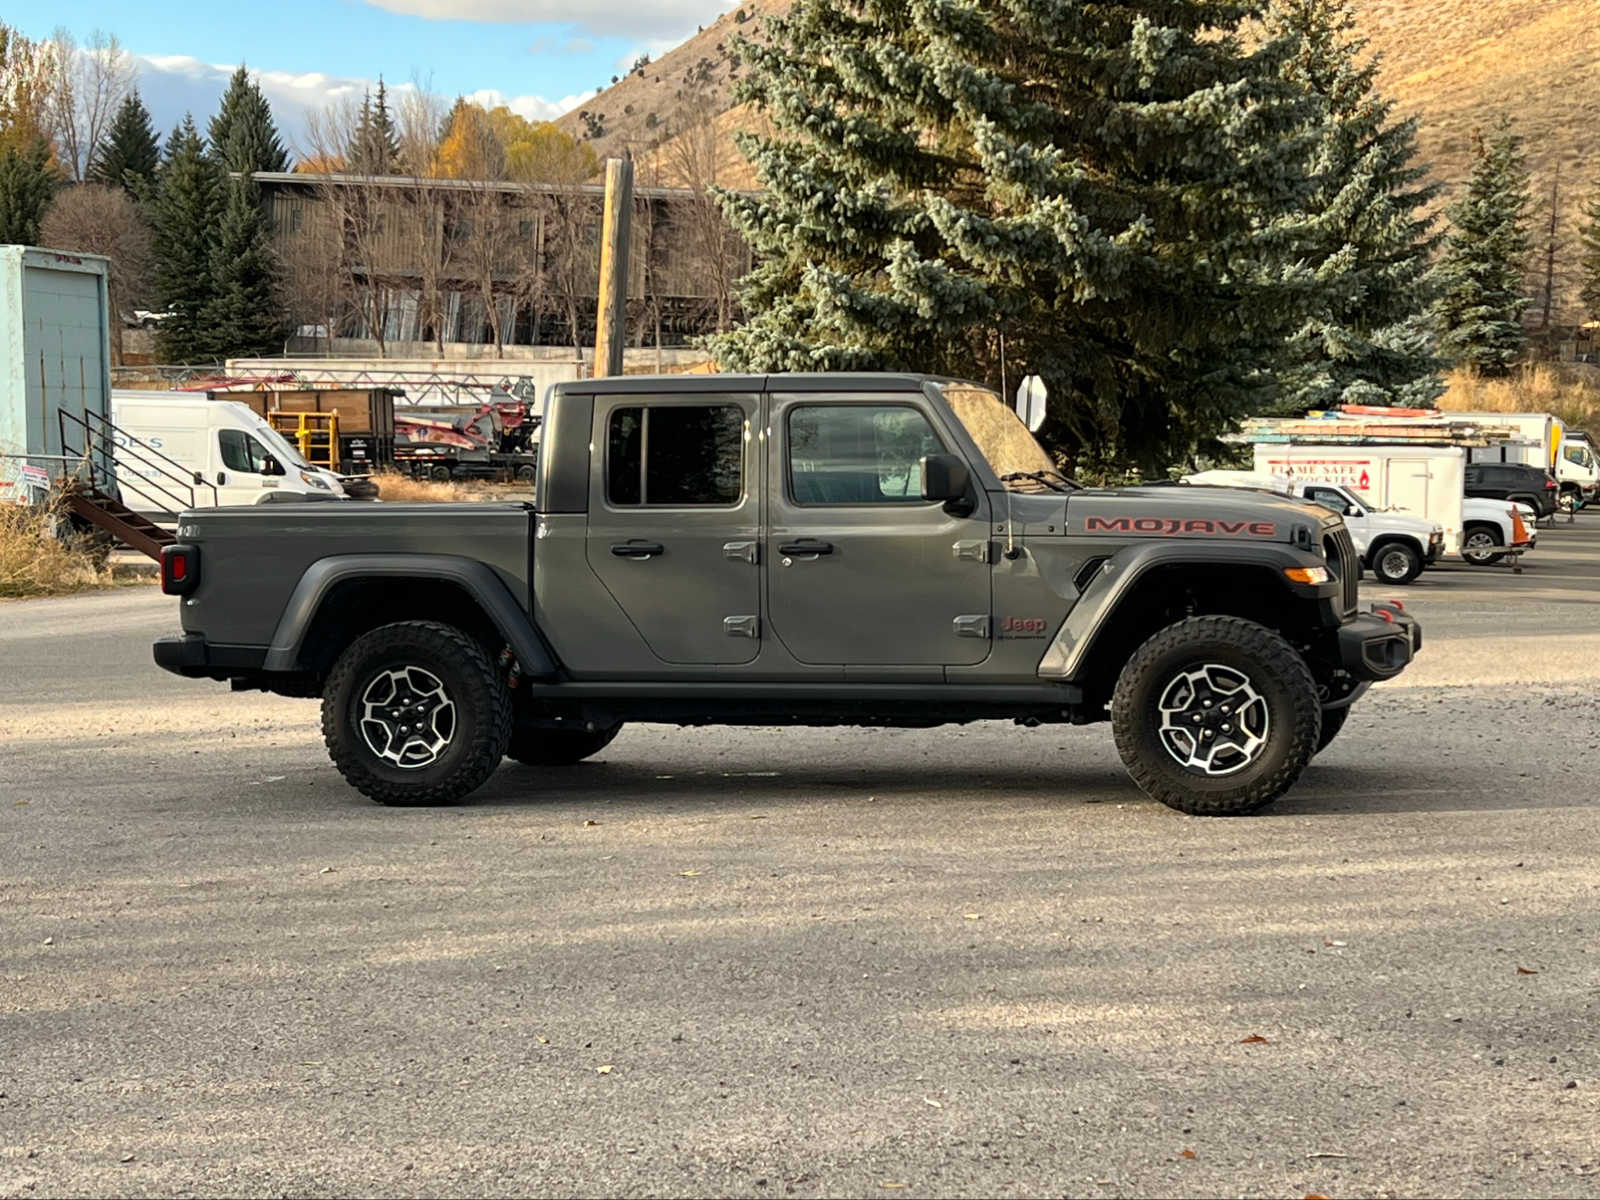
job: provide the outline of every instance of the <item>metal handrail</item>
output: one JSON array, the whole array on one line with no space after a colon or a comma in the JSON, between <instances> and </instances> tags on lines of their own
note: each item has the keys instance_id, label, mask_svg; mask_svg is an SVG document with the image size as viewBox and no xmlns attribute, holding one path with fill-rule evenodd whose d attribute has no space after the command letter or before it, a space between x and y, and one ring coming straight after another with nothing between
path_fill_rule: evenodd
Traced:
<instances>
[{"instance_id":1,"label":"metal handrail","mask_svg":"<svg viewBox=\"0 0 1600 1200\"><path fill-rule=\"evenodd\" d=\"M196 487L210 487L212 506L217 504L216 485L118 427L103 415L90 411L81 415L58 409L58 420L63 451L73 451L67 432L69 422L82 430L83 448L75 451L76 460L87 467L90 485L108 491L118 486L152 499L146 485L174 504L173 512L196 507ZM170 490L150 475L130 470L140 483L120 480L117 469L119 457L135 468L144 468L164 478L181 490L183 494Z\"/></svg>"}]
</instances>

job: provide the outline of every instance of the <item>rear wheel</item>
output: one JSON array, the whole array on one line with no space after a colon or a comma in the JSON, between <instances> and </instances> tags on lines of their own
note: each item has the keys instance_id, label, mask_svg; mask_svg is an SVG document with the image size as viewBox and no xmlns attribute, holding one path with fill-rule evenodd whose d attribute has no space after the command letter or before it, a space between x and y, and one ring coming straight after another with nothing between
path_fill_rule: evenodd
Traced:
<instances>
[{"instance_id":1,"label":"rear wheel","mask_svg":"<svg viewBox=\"0 0 1600 1200\"><path fill-rule=\"evenodd\" d=\"M419 621L384 625L355 640L332 669L323 692L322 721L325 741L334 764L352 786L371 798L387 805L449 804L478 788L500 764L511 736L512 710L510 693L481 644L460 630L440 623Z\"/></svg>"},{"instance_id":2,"label":"rear wheel","mask_svg":"<svg viewBox=\"0 0 1600 1200\"><path fill-rule=\"evenodd\" d=\"M1376 578L1385 584L1396 585L1410 584L1422 571L1425 563L1422 557L1412 546L1402 542L1388 542L1379 546L1371 555L1371 567Z\"/></svg>"},{"instance_id":3,"label":"rear wheel","mask_svg":"<svg viewBox=\"0 0 1600 1200\"><path fill-rule=\"evenodd\" d=\"M516 477L517 481L527 484L531 484L535 482L537 473L536 468L532 465L522 465L517 468L516 473Z\"/></svg>"},{"instance_id":4,"label":"rear wheel","mask_svg":"<svg viewBox=\"0 0 1600 1200\"><path fill-rule=\"evenodd\" d=\"M1158 632L1135 651L1120 675L1111 706L1117 751L1137 784L1151 797L1185 813L1220 816L1255 812L1283 794L1297 780L1318 746L1321 713L1315 683L1303 659L1281 635L1253 622L1234 617L1212 616L1187 619Z\"/></svg>"},{"instance_id":5,"label":"rear wheel","mask_svg":"<svg viewBox=\"0 0 1600 1200\"><path fill-rule=\"evenodd\" d=\"M1505 556L1502 537L1499 530L1490 525L1469 525L1466 530L1462 551L1463 559L1471 566L1487 566L1501 561Z\"/></svg>"},{"instance_id":6,"label":"rear wheel","mask_svg":"<svg viewBox=\"0 0 1600 1200\"><path fill-rule=\"evenodd\" d=\"M609 727L596 730L569 730L538 728L525 728L514 731L506 755L513 760L529 765L572 765L600 752L614 740L622 728L622 722Z\"/></svg>"},{"instance_id":7,"label":"rear wheel","mask_svg":"<svg viewBox=\"0 0 1600 1200\"><path fill-rule=\"evenodd\" d=\"M429 467L428 475L430 479L437 482L447 482L451 480L452 476L451 468L445 464L435 464Z\"/></svg>"}]
</instances>

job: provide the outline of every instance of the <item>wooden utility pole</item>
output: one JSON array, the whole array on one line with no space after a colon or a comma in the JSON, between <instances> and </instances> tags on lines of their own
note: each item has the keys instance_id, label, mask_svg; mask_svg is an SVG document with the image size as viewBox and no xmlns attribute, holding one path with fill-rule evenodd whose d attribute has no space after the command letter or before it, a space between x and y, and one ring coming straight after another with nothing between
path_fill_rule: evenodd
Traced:
<instances>
[{"instance_id":1,"label":"wooden utility pole","mask_svg":"<svg viewBox=\"0 0 1600 1200\"><path fill-rule=\"evenodd\" d=\"M606 163L604 209L597 315L597 326L593 373L596 378L622 374L625 339L625 308L628 286L633 184L633 164L630 158L611 158Z\"/></svg>"}]
</instances>

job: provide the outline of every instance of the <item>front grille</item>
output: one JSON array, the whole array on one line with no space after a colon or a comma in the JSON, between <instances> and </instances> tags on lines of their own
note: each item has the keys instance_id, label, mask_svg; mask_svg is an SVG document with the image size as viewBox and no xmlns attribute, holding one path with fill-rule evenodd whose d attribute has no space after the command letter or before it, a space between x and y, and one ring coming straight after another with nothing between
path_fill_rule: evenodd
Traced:
<instances>
[{"instance_id":1,"label":"front grille","mask_svg":"<svg viewBox=\"0 0 1600 1200\"><path fill-rule=\"evenodd\" d=\"M1342 584L1342 606L1344 614L1354 613L1358 606L1359 574L1359 562L1353 541L1343 521L1327 529L1323 539L1323 550L1330 570Z\"/></svg>"}]
</instances>

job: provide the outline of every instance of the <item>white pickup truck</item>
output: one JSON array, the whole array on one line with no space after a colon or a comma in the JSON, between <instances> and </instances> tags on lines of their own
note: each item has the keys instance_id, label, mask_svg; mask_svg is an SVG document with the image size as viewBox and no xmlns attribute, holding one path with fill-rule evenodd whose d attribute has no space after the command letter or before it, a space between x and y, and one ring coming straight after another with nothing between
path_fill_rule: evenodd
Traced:
<instances>
[{"instance_id":1,"label":"white pickup truck","mask_svg":"<svg viewBox=\"0 0 1600 1200\"><path fill-rule=\"evenodd\" d=\"M1342 485L1254 472L1212 470L1184 477L1187 484L1255 488L1303 498L1342 514L1366 568L1385 584L1407 584L1439 559L1445 536L1441 525L1397 511L1375 508ZM1463 527L1462 560L1473 566L1487 566L1502 560L1509 554L1523 554L1536 546L1535 510L1513 502L1468 497L1463 500Z\"/></svg>"}]
</instances>

